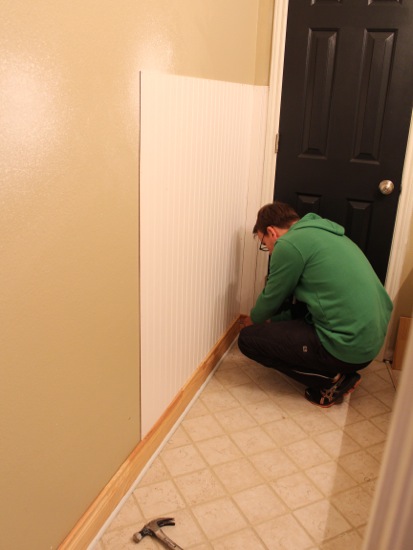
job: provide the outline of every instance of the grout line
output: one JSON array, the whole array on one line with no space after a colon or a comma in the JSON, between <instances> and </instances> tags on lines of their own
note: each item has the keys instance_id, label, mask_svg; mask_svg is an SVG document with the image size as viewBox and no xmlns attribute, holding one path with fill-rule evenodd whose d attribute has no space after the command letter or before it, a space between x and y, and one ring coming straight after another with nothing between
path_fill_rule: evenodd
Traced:
<instances>
[{"instance_id":1,"label":"grout line","mask_svg":"<svg viewBox=\"0 0 413 550\"><path fill-rule=\"evenodd\" d=\"M397 390L397 385L394 377L392 368L391 363L389 360L384 360L384 364L385 364L391 380L393 385L394 389Z\"/></svg>"}]
</instances>

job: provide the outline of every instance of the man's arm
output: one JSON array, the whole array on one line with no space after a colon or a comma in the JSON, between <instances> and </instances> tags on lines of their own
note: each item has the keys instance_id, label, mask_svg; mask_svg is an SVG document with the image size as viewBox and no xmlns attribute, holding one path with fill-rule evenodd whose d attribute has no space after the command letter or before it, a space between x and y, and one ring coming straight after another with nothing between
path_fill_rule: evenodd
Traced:
<instances>
[{"instance_id":1,"label":"man's arm","mask_svg":"<svg viewBox=\"0 0 413 550\"><path fill-rule=\"evenodd\" d=\"M250 315L252 323L260 323L272 318L277 315L282 305L286 299L293 295L304 268L304 262L302 257L298 250L290 243L286 240L280 239L275 245L270 264L270 271L266 286L259 296L254 307L251 311Z\"/></svg>"}]
</instances>

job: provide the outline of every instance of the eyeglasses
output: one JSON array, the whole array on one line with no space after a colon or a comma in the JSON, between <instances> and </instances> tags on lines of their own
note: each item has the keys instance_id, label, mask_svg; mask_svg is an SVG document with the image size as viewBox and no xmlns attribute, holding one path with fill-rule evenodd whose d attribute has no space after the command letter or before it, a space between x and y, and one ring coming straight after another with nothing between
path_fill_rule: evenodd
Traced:
<instances>
[{"instance_id":1,"label":"eyeglasses","mask_svg":"<svg viewBox=\"0 0 413 550\"><path fill-rule=\"evenodd\" d=\"M264 244L263 245L263 241L261 239L259 249L260 251L269 252L269 251L268 247Z\"/></svg>"}]
</instances>

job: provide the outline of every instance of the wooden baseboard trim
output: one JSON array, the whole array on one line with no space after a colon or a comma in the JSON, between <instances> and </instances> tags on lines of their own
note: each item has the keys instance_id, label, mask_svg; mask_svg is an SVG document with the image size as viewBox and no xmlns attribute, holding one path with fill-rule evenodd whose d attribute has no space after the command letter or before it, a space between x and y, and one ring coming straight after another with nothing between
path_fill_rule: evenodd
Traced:
<instances>
[{"instance_id":1,"label":"wooden baseboard trim","mask_svg":"<svg viewBox=\"0 0 413 550\"><path fill-rule=\"evenodd\" d=\"M234 321L177 395L147 435L142 439L116 473L60 545L58 550L86 550L110 516L113 511L130 489L144 468L181 416L196 394L235 339L240 329L240 316Z\"/></svg>"},{"instance_id":2,"label":"wooden baseboard trim","mask_svg":"<svg viewBox=\"0 0 413 550\"><path fill-rule=\"evenodd\" d=\"M399 320L399 323L397 331L396 341L393 359L392 368L396 370L402 370L403 361L410 331L412 323L412 317L405 317L401 316Z\"/></svg>"}]
</instances>

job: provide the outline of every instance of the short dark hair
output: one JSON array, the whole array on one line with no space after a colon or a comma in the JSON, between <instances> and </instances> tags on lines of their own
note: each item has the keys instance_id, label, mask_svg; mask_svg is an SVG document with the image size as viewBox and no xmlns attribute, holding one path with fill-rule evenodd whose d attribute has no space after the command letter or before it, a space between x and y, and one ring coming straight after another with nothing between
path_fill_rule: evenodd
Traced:
<instances>
[{"instance_id":1,"label":"short dark hair","mask_svg":"<svg viewBox=\"0 0 413 550\"><path fill-rule=\"evenodd\" d=\"M258 231L266 235L268 226L273 226L284 229L291 227L292 224L300 219L300 218L294 209L289 205L285 203L276 201L260 208L257 215L257 220L253 230L253 234L257 234Z\"/></svg>"}]
</instances>

